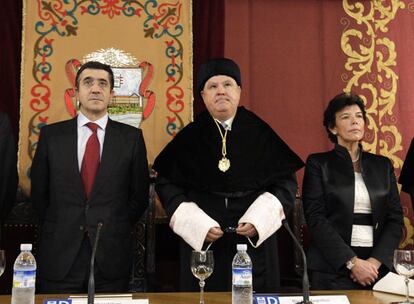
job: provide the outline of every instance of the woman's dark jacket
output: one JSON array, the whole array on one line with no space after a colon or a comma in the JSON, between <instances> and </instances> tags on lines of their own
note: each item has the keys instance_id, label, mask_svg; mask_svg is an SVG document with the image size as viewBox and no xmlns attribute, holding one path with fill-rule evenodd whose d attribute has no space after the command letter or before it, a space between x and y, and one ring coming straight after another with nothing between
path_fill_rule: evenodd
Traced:
<instances>
[{"instance_id":1,"label":"woman's dark jacket","mask_svg":"<svg viewBox=\"0 0 414 304\"><path fill-rule=\"evenodd\" d=\"M332 273L346 272L345 263L356 255L350 246L354 213L355 177L352 161L348 151L339 144L332 151L310 155L307 160L303 188L303 200L305 215L312 238L308 252L308 259L309 269ZM372 210L372 219L374 235L374 241L371 256L377 259L390 269L392 267L393 251L398 248L403 226L403 215L392 164L388 158L363 151L360 156L361 172L369 194Z\"/></svg>"}]
</instances>

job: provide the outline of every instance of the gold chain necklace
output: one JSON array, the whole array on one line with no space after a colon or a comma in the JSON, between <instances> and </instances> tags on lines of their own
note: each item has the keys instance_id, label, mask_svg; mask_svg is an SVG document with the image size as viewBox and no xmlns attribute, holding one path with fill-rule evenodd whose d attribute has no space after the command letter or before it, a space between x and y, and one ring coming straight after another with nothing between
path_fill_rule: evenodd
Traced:
<instances>
[{"instance_id":1,"label":"gold chain necklace","mask_svg":"<svg viewBox=\"0 0 414 304\"><path fill-rule=\"evenodd\" d=\"M226 157L227 152L226 149L226 140L228 129L227 127L226 127L224 135L219 125L219 122L214 118L213 118L220 133L222 140L222 158L220 159L218 163L218 167L220 171L225 172L230 168L230 160L227 158Z\"/></svg>"}]
</instances>

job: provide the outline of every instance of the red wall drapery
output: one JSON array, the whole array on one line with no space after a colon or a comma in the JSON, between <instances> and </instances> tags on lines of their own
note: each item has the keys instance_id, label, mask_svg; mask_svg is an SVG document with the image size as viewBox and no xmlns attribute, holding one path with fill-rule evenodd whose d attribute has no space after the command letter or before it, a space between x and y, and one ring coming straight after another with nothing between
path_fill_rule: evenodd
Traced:
<instances>
[{"instance_id":1,"label":"red wall drapery","mask_svg":"<svg viewBox=\"0 0 414 304\"><path fill-rule=\"evenodd\" d=\"M414 46L414 7L403 1L292 0L259 0L249 1L227 0L225 8L226 13L225 32L225 55L235 59L241 66L243 78L242 103L266 120L304 160L311 153L325 151L332 148L322 125L322 114L330 99L337 94L349 90L361 95L365 100L369 117L363 146L371 152L390 157L398 175L414 131L414 104L411 100L411 90L414 86L414 67L411 63ZM413 218L411 204L403 194L403 203L406 220ZM403 246L412 244L413 227L411 223L406 222L407 232ZM301 182L303 169L298 176Z\"/></svg>"},{"instance_id":2,"label":"red wall drapery","mask_svg":"<svg viewBox=\"0 0 414 304\"><path fill-rule=\"evenodd\" d=\"M386 132L379 132L379 139L373 152L381 153L384 145L397 147L396 157L403 161L410 141L414 134L414 104L411 100L411 89L414 85L414 66L411 61L414 45L414 15L412 1L356 1L334 0L226 0L194 1L193 3L194 51L194 81L199 64L210 58L224 55L235 59L241 65L243 80L242 103L265 119L290 145L304 159L311 153L330 149L331 145L322 127L322 113L329 99L344 89L353 71L346 71L345 64L349 58L341 44L345 30L352 28L362 32L362 41L350 41L357 51L358 44L369 46L368 26L356 22L346 11L346 4L362 3L367 12L376 3L395 11L395 16L385 25L387 32L381 31L381 7L376 10L372 21L377 36L389 39L395 45L395 64L390 67L397 76L395 90L395 103L382 120L376 112L372 116L377 127L396 126L400 139ZM17 139L19 115L21 32L22 0L5 0L0 15L0 30L2 41L0 52L1 92L0 111L6 112L10 116ZM367 97L368 106L374 99L370 91L362 88L362 83L370 83L380 91L381 87L389 86L383 71L379 71L377 66L360 81L360 86L354 86L353 90ZM377 45L374 61L378 62L378 56L388 56L381 45ZM412 211L404 194L405 214L409 216ZM194 112L199 113L204 107L202 103L195 101ZM398 175L400 165L397 158L395 162ZM383 78L381 84L378 75Z\"/></svg>"}]
</instances>

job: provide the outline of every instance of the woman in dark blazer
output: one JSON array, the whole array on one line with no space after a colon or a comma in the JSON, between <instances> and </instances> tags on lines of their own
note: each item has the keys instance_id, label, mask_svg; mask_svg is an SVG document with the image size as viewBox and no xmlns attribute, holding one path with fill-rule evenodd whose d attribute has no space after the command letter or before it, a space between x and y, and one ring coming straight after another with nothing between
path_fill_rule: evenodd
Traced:
<instances>
[{"instance_id":1,"label":"woman in dark blazer","mask_svg":"<svg viewBox=\"0 0 414 304\"><path fill-rule=\"evenodd\" d=\"M403 216L392 163L388 158L363 151L360 142L363 138L366 119L366 114L363 102L357 95L341 94L332 99L324 113L324 125L331 141L335 143L335 148L328 152L313 154L308 157L306 167L303 186L303 200L305 215L312 238L308 252L309 268L312 274L312 288L316 290L329 289L368 289L392 268L393 251L398 248L403 226Z\"/></svg>"}]
</instances>

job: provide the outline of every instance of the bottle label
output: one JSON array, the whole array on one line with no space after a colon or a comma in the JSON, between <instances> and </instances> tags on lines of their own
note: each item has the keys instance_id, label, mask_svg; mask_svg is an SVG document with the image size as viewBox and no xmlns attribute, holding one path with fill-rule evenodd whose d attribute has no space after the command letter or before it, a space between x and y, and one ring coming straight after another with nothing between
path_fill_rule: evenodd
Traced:
<instances>
[{"instance_id":1,"label":"bottle label","mask_svg":"<svg viewBox=\"0 0 414 304\"><path fill-rule=\"evenodd\" d=\"M28 288L35 287L36 270L24 271L15 270L14 272L13 279L13 287L16 288Z\"/></svg>"},{"instance_id":2,"label":"bottle label","mask_svg":"<svg viewBox=\"0 0 414 304\"><path fill-rule=\"evenodd\" d=\"M243 287L252 286L252 269L250 268L233 268L233 285L236 286L241 286Z\"/></svg>"}]
</instances>

